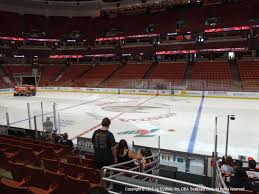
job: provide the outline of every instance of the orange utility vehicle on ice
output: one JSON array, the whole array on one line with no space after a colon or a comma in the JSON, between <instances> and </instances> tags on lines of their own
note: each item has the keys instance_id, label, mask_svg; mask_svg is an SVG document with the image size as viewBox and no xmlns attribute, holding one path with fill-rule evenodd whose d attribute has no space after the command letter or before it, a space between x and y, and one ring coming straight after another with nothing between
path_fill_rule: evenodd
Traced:
<instances>
[{"instance_id":1,"label":"orange utility vehicle on ice","mask_svg":"<svg viewBox=\"0 0 259 194\"><path fill-rule=\"evenodd\" d=\"M36 94L36 86L30 85L17 85L19 86L15 86L14 89L14 96L35 96Z\"/></svg>"}]
</instances>

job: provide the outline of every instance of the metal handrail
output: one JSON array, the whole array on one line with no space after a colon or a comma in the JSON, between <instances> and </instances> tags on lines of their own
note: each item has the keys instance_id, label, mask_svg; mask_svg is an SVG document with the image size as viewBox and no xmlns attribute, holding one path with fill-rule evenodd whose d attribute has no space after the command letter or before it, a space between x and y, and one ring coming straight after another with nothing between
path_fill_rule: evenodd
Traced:
<instances>
[{"instance_id":1,"label":"metal handrail","mask_svg":"<svg viewBox=\"0 0 259 194\"><path fill-rule=\"evenodd\" d=\"M120 169L122 169L123 166L134 163L132 164L136 165L135 164L137 165L127 170L131 172L135 171L140 172L144 172L144 160L152 158L154 160L152 163L148 163L148 165L152 165L153 163L153 167L147 170L145 173L152 172L159 172L155 169L158 169L159 167L160 152L159 152L155 155L151 155L153 156L146 157L141 160L137 160L135 159L121 163L115 164L108 167L110 167ZM109 179L111 179L116 177L122 175L126 174L125 173L120 171L117 173L116 173L113 171L107 172L107 169L102 168L101 172L101 176L102 178L106 178L107 175ZM147 178L144 178L138 175L132 175L129 177L140 180L144 180ZM105 187L108 186L104 183L104 179L100 179L102 180L101 184ZM110 182L110 187L112 187L113 182Z\"/></svg>"},{"instance_id":2,"label":"metal handrail","mask_svg":"<svg viewBox=\"0 0 259 194\"><path fill-rule=\"evenodd\" d=\"M152 188L149 188L147 187L134 184L123 182L111 179L105 178L103 178L103 179L112 183L116 183L122 185L131 187L135 188L139 188L141 190L142 188L142 191L152 191L157 193L166 194L170 194L167 192L159 191ZM112 193L114 193L113 190Z\"/></svg>"},{"instance_id":3,"label":"metal handrail","mask_svg":"<svg viewBox=\"0 0 259 194\"><path fill-rule=\"evenodd\" d=\"M138 160L134 159L129 161L124 162L111 165L108 167L116 167L126 165L134 162L138 162Z\"/></svg>"},{"instance_id":4,"label":"metal handrail","mask_svg":"<svg viewBox=\"0 0 259 194\"><path fill-rule=\"evenodd\" d=\"M218 177L218 180L220 185L216 185L216 186L220 186L222 188L227 190L228 189L223 179L220 168L218 164L218 161L216 164L216 177Z\"/></svg>"},{"instance_id":5,"label":"metal handrail","mask_svg":"<svg viewBox=\"0 0 259 194\"><path fill-rule=\"evenodd\" d=\"M112 191L108 191L109 193L114 194L121 194L119 193Z\"/></svg>"},{"instance_id":6,"label":"metal handrail","mask_svg":"<svg viewBox=\"0 0 259 194\"><path fill-rule=\"evenodd\" d=\"M109 170L115 172L122 172L135 175L147 177L151 178L156 179L167 181L173 183L181 184L196 188L198 188L202 191L210 191L218 193L230 194L228 192L219 190L204 186L191 183L178 180L174 179L172 179L155 175L152 175L139 172L131 171L123 169L114 168L112 167L106 166L104 167L103 167L102 171ZM121 181L116 181L116 180L104 177L102 177L102 181L106 181L123 185L135 187L140 188L149 189L149 188L141 186L123 182ZM160 191L155 190L154 192L159 193L167 194L167 193Z\"/></svg>"}]
</instances>

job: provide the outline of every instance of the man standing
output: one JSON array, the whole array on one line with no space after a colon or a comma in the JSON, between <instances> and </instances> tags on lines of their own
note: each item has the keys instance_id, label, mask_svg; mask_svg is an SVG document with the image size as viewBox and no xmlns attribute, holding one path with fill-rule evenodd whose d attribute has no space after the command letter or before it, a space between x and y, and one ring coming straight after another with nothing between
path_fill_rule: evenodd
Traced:
<instances>
[{"instance_id":1,"label":"man standing","mask_svg":"<svg viewBox=\"0 0 259 194\"><path fill-rule=\"evenodd\" d=\"M108 118L104 118L102 121L101 126L102 124L102 128L95 131L92 137L92 141L95 153L95 162L97 163L97 167L100 169L104 166L112 165L113 163L117 163L116 150L116 143L113 134L108 130L111 123L110 119Z\"/></svg>"},{"instance_id":2,"label":"man standing","mask_svg":"<svg viewBox=\"0 0 259 194\"><path fill-rule=\"evenodd\" d=\"M50 117L47 117L45 122L43 124L43 128L46 133L52 133L53 128L53 124L50 120Z\"/></svg>"}]
</instances>

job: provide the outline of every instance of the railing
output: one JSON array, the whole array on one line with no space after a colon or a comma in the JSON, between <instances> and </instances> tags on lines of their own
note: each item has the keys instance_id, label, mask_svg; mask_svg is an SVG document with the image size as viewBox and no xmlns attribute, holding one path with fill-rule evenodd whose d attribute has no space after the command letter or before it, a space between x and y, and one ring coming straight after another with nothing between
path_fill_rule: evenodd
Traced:
<instances>
[{"instance_id":1,"label":"railing","mask_svg":"<svg viewBox=\"0 0 259 194\"><path fill-rule=\"evenodd\" d=\"M160 165L165 166L172 167L175 169L175 173L180 172L199 175L202 176L211 177L210 168L210 164L209 166L211 156L208 155L183 152L174 150L164 149L160 149L159 142L157 145L153 144L153 148L152 146L150 149L154 156L155 155L160 154L159 163ZM81 137L77 137L77 141L78 145L77 146L82 150L86 152L93 152L94 150L91 142L91 138ZM139 145L134 142L132 142L132 144L131 149L138 153L143 147L143 145L139 144ZM160 142L164 140L163 136L159 136L160 140ZM147 168L146 173L149 172ZM174 175L173 173L172 176Z\"/></svg>"},{"instance_id":2,"label":"railing","mask_svg":"<svg viewBox=\"0 0 259 194\"><path fill-rule=\"evenodd\" d=\"M259 90L259 79L249 79L251 80L247 80L241 81L241 86L242 84L243 91L252 92L258 92Z\"/></svg>"},{"instance_id":3,"label":"railing","mask_svg":"<svg viewBox=\"0 0 259 194\"><path fill-rule=\"evenodd\" d=\"M197 79L183 80L176 79L172 80L164 79L113 79L105 81L101 79L87 79L78 81L74 80L70 80L59 82L47 82L41 83L41 86L46 86L81 87L115 88L136 89L156 89L179 90L189 90L210 91L244 91L259 92L259 80L246 80L240 82L226 79L210 80L201 80Z\"/></svg>"},{"instance_id":4,"label":"railing","mask_svg":"<svg viewBox=\"0 0 259 194\"><path fill-rule=\"evenodd\" d=\"M121 163L115 164L108 167L117 168L121 168L133 171L148 173L153 174L158 174L159 170L160 158L160 152L157 153L157 154L147 157L143 158L142 160L138 160L134 159L130 161L128 161ZM153 162L151 162L147 163L145 167L144 165L144 160L149 160ZM147 170L144 169L146 168ZM148 167L150 168L147 168Z\"/></svg>"},{"instance_id":5,"label":"railing","mask_svg":"<svg viewBox=\"0 0 259 194\"><path fill-rule=\"evenodd\" d=\"M131 172L138 172L147 173L155 175L157 175L159 171L160 157L160 153L159 151L156 155L143 158L142 160L138 160L134 159L130 161L126 161L126 162L116 164L109 166L110 168L123 169L129 170ZM109 174L109 178L114 178L118 176L124 176L125 174L124 172L120 172L116 173L114 171L105 169L105 166L102 170L102 177L106 179ZM146 178L137 175L133 175L130 177L136 179L141 180L146 180ZM102 180L101 183L104 187L110 187L111 190L112 184L108 184L105 180ZM144 160L148 160L153 161L148 163L147 163L145 167L144 165ZM125 175L128 177L131 175L127 174Z\"/></svg>"},{"instance_id":6,"label":"railing","mask_svg":"<svg viewBox=\"0 0 259 194\"><path fill-rule=\"evenodd\" d=\"M217 184L217 189L182 181L159 176L160 154L160 150L156 155L147 157L142 160L133 160L109 166L103 167L101 173L102 176L101 181L101 185L109 190L110 193L117 194L116 187L115 185L125 186L124 190L125 189L133 190L138 191L148 191L152 193L160 193L165 194L172 193L176 191L197 191L201 193L205 192L229 194L225 184L222 178L218 180L221 180ZM143 167L144 160L149 160L147 159L152 159L153 161L147 164L145 170ZM163 181L163 184L162 184L158 181ZM219 175L221 175L220 170L219 171ZM148 166L152 166L149 169Z\"/></svg>"},{"instance_id":7,"label":"railing","mask_svg":"<svg viewBox=\"0 0 259 194\"><path fill-rule=\"evenodd\" d=\"M228 189L223 179L222 175L218 162L216 164L216 170L215 183L215 187L217 188L221 188L223 190L228 191Z\"/></svg>"},{"instance_id":8,"label":"railing","mask_svg":"<svg viewBox=\"0 0 259 194\"><path fill-rule=\"evenodd\" d=\"M195 191L201 193L208 193L206 192L215 193L229 194L229 192L224 190L220 188L219 189L215 189L208 187L191 183L159 176L151 174L147 174L142 172L138 172L119 168L115 168L111 166L102 168L102 186L107 187L110 193L119 194L118 192L114 191L114 184L118 185L125 186L125 190L134 191L148 191L152 193L168 194L170 193L188 191ZM155 180L155 183L149 184L151 182L147 181L134 181L133 177L141 177L141 180ZM125 179L118 177L122 175L122 174L127 175L128 179L129 180ZM164 181L170 184L160 184L159 181Z\"/></svg>"}]
</instances>

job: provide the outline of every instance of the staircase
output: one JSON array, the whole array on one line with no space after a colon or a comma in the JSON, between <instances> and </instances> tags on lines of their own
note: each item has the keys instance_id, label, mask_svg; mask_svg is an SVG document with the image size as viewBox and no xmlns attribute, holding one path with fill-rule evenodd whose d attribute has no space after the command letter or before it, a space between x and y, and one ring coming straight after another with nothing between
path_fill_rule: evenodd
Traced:
<instances>
[{"instance_id":1,"label":"staircase","mask_svg":"<svg viewBox=\"0 0 259 194\"><path fill-rule=\"evenodd\" d=\"M192 68L194 64L194 62L188 62L187 65L187 67L184 74L184 78L182 79L187 80L191 78Z\"/></svg>"},{"instance_id":2,"label":"staircase","mask_svg":"<svg viewBox=\"0 0 259 194\"><path fill-rule=\"evenodd\" d=\"M234 81L234 84L235 90L240 91L242 90L241 84L239 71L238 67L237 62L236 60L233 60L229 61L229 62L232 74L232 77Z\"/></svg>"},{"instance_id":3,"label":"staircase","mask_svg":"<svg viewBox=\"0 0 259 194\"><path fill-rule=\"evenodd\" d=\"M82 72L78 77L77 79L76 77L76 79L72 81L73 83L80 79L82 77L89 71L93 68L95 68L93 67L91 68L89 68Z\"/></svg>"},{"instance_id":4,"label":"staircase","mask_svg":"<svg viewBox=\"0 0 259 194\"><path fill-rule=\"evenodd\" d=\"M14 81L8 74L2 65L1 63L0 65L0 77L3 77L4 82L9 86L12 86L13 85L13 81Z\"/></svg>"},{"instance_id":5,"label":"staircase","mask_svg":"<svg viewBox=\"0 0 259 194\"><path fill-rule=\"evenodd\" d=\"M158 61L153 61L151 66L149 68L145 74L143 78L146 79L150 76L154 68L157 68L155 67L159 64Z\"/></svg>"},{"instance_id":6,"label":"staircase","mask_svg":"<svg viewBox=\"0 0 259 194\"><path fill-rule=\"evenodd\" d=\"M195 62L188 62L187 65L184 75L182 82L183 85L186 85L188 80L192 79L191 78L192 70L194 63Z\"/></svg>"},{"instance_id":7,"label":"staircase","mask_svg":"<svg viewBox=\"0 0 259 194\"><path fill-rule=\"evenodd\" d=\"M66 71L69 67L71 65L65 65L58 74L56 78L55 77L55 82L58 82L63 76Z\"/></svg>"}]
</instances>

